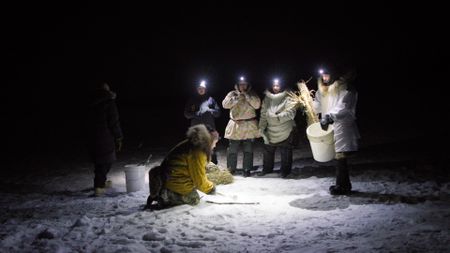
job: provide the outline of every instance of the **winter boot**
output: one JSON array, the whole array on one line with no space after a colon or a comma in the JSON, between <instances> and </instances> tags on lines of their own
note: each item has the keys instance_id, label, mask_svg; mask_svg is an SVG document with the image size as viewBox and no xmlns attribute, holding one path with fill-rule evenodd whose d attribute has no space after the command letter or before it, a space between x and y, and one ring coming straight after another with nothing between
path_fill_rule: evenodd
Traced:
<instances>
[{"instance_id":1,"label":"winter boot","mask_svg":"<svg viewBox=\"0 0 450 253\"><path fill-rule=\"evenodd\" d=\"M264 169L256 174L258 175L256 176L262 177L270 173L273 173L273 169L272 171L265 171Z\"/></svg>"},{"instance_id":2,"label":"winter boot","mask_svg":"<svg viewBox=\"0 0 450 253\"><path fill-rule=\"evenodd\" d=\"M237 166L237 161L238 157L237 153L239 145L239 141L231 140L229 146L227 150L227 167L231 174L235 174Z\"/></svg>"},{"instance_id":3,"label":"winter boot","mask_svg":"<svg viewBox=\"0 0 450 253\"><path fill-rule=\"evenodd\" d=\"M257 173L258 176L264 176L269 173L271 173L273 172L275 156L275 151L276 147L268 145L265 145L264 147L263 160L263 168L261 172Z\"/></svg>"},{"instance_id":4,"label":"winter boot","mask_svg":"<svg viewBox=\"0 0 450 253\"><path fill-rule=\"evenodd\" d=\"M248 170L244 170L243 173L243 177L250 177L251 175L250 171Z\"/></svg>"},{"instance_id":5,"label":"winter boot","mask_svg":"<svg viewBox=\"0 0 450 253\"><path fill-rule=\"evenodd\" d=\"M249 152L244 152L243 163L243 173L244 177L250 176L250 172L253 167L253 153Z\"/></svg>"},{"instance_id":6,"label":"winter boot","mask_svg":"<svg viewBox=\"0 0 450 253\"><path fill-rule=\"evenodd\" d=\"M106 180L105 183L105 187L103 187L107 189L112 187L112 181L110 180Z\"/></svg>"},{"instance_id":7,"label":"winter boot","mask_svg":"<svg viewBox=\"0 0 450 253\"><path fill-rule=\"evenodd\" d=\"M290 175L292 168L292 148L290 147L282 147L280 148L281 158L281 169L280 167L281 174L281 178L286 178Z\"/></svg>"},{"instance_id":8,"label":"winter boot","mask_svg":"<svg viewBox=\"0 0 450 253\"><path fill-rule=\"evenodd\" d=\"M352 186L350 181L348 168L347 163L347 159L338 159L337 161L336 178L336 185L331 186L329 189L331 195L346 195L351 193Z\"/></svg>"},{"instance_id":9,"label":"winter boot","mask_svg":"<svg viewBox=\"0 0 450 253\"><path fill-rule=\"evenodd\" d=\"M93 190L95 190L94 195L96 197L101 197L105 195L106 190L107 189L98 187Z\"/></svg>"},{"instance_id":10,"label":"winter boot","mask_svg":"<svg viewBox=\"0 0 450 253\"><path fill-rule=\"evenodd\" d=\"M237 161L237 154L235 153L229 153L227 156L227 167L230 173L233 175L236 173Z\"/></svg>"},{"instance_id":11,"label":"winter boot","mask_svg":"<svg viewBox=\"0 0 450 253\"><path fill-rule=\"evenodd\" d=\"M153 196L155 197L150 196L147 198L147 202L145 208L144 206L144 210L160 210L165 208L164 202L162 198L158 196Z\"/></svg>"}]
</instances>

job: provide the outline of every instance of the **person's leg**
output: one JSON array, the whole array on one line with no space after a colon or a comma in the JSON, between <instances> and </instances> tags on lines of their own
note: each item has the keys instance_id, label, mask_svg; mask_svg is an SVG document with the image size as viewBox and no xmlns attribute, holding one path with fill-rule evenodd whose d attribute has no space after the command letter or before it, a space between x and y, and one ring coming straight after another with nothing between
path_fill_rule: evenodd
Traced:
<instances>
[{"instance_id":1,"label":"person's leg","mask_svg":"<svg viewBox=\"0 0 450 253\"><path fill-rule=\"evenodd\" d=\"M95 164L95 168L94 173L95 173L94 180L94 195L98 197L104 195L105 191L105 186L107 173L108 173L112 165L111 163L107 163L105 164Z\"/></svg>"},{"instance_id":2,"label":"person's leg","mask_svg":"<svg viewBox=\"0 0 450 253\"><path fill-rule=\"evenodd\" d=\"M227 149L227 167L231 174L234 174L236 171L237 166L237 162L238 150L240 141L238 140L229 140L229 146Z\"/></svg>"},{"instance_id":3,"label":"person's leg","mask_svg":"<svg viewBox=\"0 0 450 253\"><path fill-rule=\"evenodd\" d=\"M347 162L347 157L345 153L337 153L336 156L336 185L332 185L329 190L330 190L330 194L335 195L343 195L350 194L351 192L352 187L349 176L349 172Z\"/></svg>"},{"instance_id":4,"label":"person's leg","mask_svg":"<svg viewBox=\"0 0 450 253\"><path fill-rule=\"evenodd\" d=\"M200 201L200 197L196 190L195 189L191 192L185 195L182 195L178 193L176 193L166 188L164 188L161 193L160 199L163 201L163 207L169 207L186 204L193 205L197 205Z\"/></svg>"},{"instance_id":5,"label":"person's leg","mask_svg":"<svg viewBox=\"0 0 450 253\"><path fill-rule=\"evenodd\" d=\"M215 149L215 147L212 151L211 158L211 162L217 165L218 161L217 157L217 153Z\"/></svg>"},{"instance_id":6,"label":"person's leg","mask_svg":"<svg viewBox=\"0 0 450 253\"><path fill-rule=\"evenodd\" d=\"M193 205L197 205L200 201L200 197L197 191L195 190L193 190L193 191L187 194L182 196L182 201L186 204Z\"/></svg>"},{"instance_id":7,"label":"person's leg","mask_svg":"<svg viewBox=\"0 0 450 253\"><path fill-rule=\"evenodd\" d=\"M282 146L281 148L280 146L281 162L281 170L280 168L281 173L281 177L284 178L288 176L291 172L292 166L292 147L290 146Z\"/></svg>"},{"instance_id":8,"label":"person's leg","mask_svg":"<svg viewBox=\"0 0 450 253\"><path fill-rule=\"evenodd\" d=\"M274 146L268 145L264 145L263 162L263 170L257 175L262 176L266 175L265 174L273 172L274 162L275 157L275 153L276 147Z\"/></svg>"},{"instance_id":9,"label":"person's leg","mask_svg":"<svg viewBox=\"0 0 450 253\"><path fill-rule=\"evenodd\" d=\"M113 164L107 163L105 164L95 164L95 169L94 174L95 172L94 181L94 188L103 188L105 187L106 177L112 165Z\"/></svg>"},{"instance_id":10,"label":"person's leg","mask_svg":"<svg viewBox=\"0 0 450 253\"><path fill-rule=\"evenodd\" d=\"M243 141L243 152L244 150L243 159L243 173L244 177L250 176L250 172L253 167L253 139L248 139Z\"/></svg>"}]
</instances>

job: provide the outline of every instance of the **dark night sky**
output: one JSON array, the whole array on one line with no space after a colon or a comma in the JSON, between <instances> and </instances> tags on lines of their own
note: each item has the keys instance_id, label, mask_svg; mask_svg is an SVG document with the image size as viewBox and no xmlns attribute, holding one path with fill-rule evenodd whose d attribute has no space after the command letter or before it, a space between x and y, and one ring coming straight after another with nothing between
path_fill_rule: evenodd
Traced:
<instances>
[{"instance_id":1,"label":"dark night sky","mask_svg":"<svg viewBox=\"0 0 450 253\"><path fill-rule=\"evenodd\" d=\"M182 114L184 103L197 82L202 78L206 78L211 87L210 92L220 103L239 75L245 74L260 95L275 75L292 87L297 80L314 75L321 64L333 63L342 66L353 65L358 71L357 88L360 94L358 113L360 125L379 124L407 125L419 135L432 118L438 116L436 108L441 107L434 94L439 82L438 76L449 71L444 61L448 42L443 38L444 16L437 11L438 7L410 6L395 7L378 2L359 6L320 3L315 6L249 5L230 3L221 5L183 6L173 3L163 6L97 5L67 6L12 6L4 21L6 28L3 33L6 43L3 49L8 65L2 99L8 104L3 109L8 128L7 141L13 152L32 152L43 147L49 150L77 142L82 136L81 126L82 110L88 88L96 79L106 79L117 93L124 131L130 143L142 139L151 142L161 136L182 136L188 124ZM224 111L218 127L222 134L228 117L228 111ZM315 79L310 88L315 88Z\"/></svg>"}]
</instances>

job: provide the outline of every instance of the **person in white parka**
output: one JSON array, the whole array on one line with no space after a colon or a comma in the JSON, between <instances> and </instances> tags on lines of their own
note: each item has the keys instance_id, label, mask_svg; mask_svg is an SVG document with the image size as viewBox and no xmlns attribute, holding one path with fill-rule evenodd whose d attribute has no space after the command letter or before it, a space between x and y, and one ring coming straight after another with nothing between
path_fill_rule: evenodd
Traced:
<instances>
[{"instance_id":1,"label":"person in white parka","mask_svg":"<svg viewBox=\"0 0 450 253\"><path fill-rule=\"evenodd\" d=\"M347 155L358 150L358 141L360 137L356 121L355 111L358 98L358 93L350 83L355 76L355 72L351 71L337 80L333 80L334 76L330 71L321 70L318 82L318 89L313 102L315 112L321 115L320 120L321 127L326 130L331 123L334 130L335 148L337 164L336 173L336 184L330 187L330 194L335 195L345 195L351 193L352 186L350 181L349 172L347 164Z\"/></svg>"},{"instance_id":2,"label":"person in white parka","mask_svg":"<svg viewBox=\"0 0 450 253\"><path fill-rule=\"evenodd\" d=\"M296 115L295 101L291 99L283 84L277 79L275 79L270 90L266 90L264 98L261 107L259 126L260 135L264 138L264 142L263 167L262 171L258 173L258 176L263 176L269 173L273 172L274 166L276 148L280 150L281 162L281 177L286 178L290 175L292 168L293 150L297 137L295 133L296 129L295 117Z\"/></svg>"}]
</instances>

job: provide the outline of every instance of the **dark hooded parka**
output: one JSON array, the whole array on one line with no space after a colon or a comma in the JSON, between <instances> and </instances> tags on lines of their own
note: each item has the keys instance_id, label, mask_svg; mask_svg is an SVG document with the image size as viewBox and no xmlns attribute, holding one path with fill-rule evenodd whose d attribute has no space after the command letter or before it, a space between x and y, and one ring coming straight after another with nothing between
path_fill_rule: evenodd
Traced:
<instances>
[{"instance_id":1,"label":"dark hooded parka","mask_svg":"<svg viewBox=\"0 0 450 253\"><path fill-rule=\"evenodd\" d=\"M91 98L88 106L87 125L87 134L90 157L95 164L106 164L114 162L116 159L116 141L123 138L121 127L119 121L119 113L115 102L116 94L107 89L97 89Z\"/></svg>"}]
</instances>

